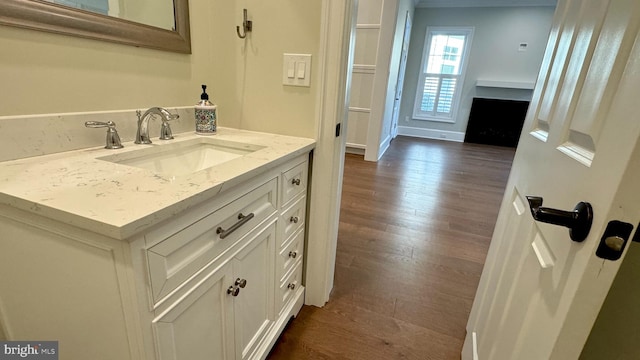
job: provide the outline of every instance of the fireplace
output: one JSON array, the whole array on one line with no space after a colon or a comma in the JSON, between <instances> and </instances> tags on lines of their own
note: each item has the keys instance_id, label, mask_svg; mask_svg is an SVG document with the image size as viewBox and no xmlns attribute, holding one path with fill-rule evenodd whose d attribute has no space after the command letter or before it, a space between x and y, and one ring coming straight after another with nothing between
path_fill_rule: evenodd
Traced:
<instances>
[{"instance_id":1,"label":"fireplace","mask_svg":"<svg viewBox=\"0 0 640 360\"><path fill-rule=\"evenodd\" d=\"M529 105L529 101L483 98L476 97L473 100L464 141L466 142L511 147L516 147L521 133L527 110Z\"/></svg>"}]
</instances>

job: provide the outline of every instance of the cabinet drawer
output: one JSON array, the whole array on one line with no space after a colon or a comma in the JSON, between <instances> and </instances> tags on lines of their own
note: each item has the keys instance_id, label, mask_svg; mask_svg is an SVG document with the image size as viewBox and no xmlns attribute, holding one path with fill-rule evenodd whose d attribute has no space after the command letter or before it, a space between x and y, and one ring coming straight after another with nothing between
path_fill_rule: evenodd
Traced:
<instances>
[{"instance_id":1,"label":"cabinet drawer","mask_svg":"<svg viewBox=\"0 0 640 360\"><path fill-rule=\"evenodd\" d=\"M147 250L147 258L149 269L151 290L154 303L170 293L191 276L199 270L222 254L252 229L274 213L276 209L277 181L273 179L180 231ZM240 219L239 214L243 214L246 218Z\"/></svg>"},{"instance_id":2,"label":"cabinet drawer","mask_svg":"<svg viewBox=\"0 0 640 360\"><path fill-rule=\"evenodd\" d=\"M302 262L300 261L295 264L294 272L291 272L285 281L281 283L278 294L277 299L279 302L277 309L278 313L280 313L284 307L294 296L302 287Z\"/></svg>"},{"instance_id":3,"label":"cabinet drawer","mask_svg":"<svg viewBox=\"0 0 640 360\"><path fill-rule=\"evenodd\" d=\"M303 196L291 206L289 208L282 212L282 224L283 230L281 238L282 242L279 246L284 246L291 235L301 228L306 221L306 196Z\"/></svg>"},{"instance_id":4,"label":"cabinet drawer","mask_svg":"<svg viewBox=\"0 0 640 360\"><path fill-rule=\"evenodd\" d=\"M297 195L306 191L308 170L308 162L306 161L284 172L282 176L283 181L281 194L282 192L282 206L286 205L290 201Z\"/></svg>"},{"instance_id":5,"label":"cabinet drawer","mask_svg":"<svg viewBox=\"0 0 640 360\"><path fill-rule=\"evenodd\" d=\"M278 281L283 282L290 271L294 266L296 262L301 262L304 255L304 231L301 230L294 236L292 241L285 248L280 251L278 259L277 267Z\"/></svg>"}]
</instances>

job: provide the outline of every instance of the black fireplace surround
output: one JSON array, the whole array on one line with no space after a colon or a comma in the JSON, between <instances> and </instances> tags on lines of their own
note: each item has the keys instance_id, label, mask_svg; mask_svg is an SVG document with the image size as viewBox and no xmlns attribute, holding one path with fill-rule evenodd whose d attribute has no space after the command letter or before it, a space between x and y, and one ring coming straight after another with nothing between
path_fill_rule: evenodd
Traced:
<instances>
[{"instance_id":1,"label":"black fireplace surround","mask_svg":"<svg viewBox=\"0 0 640 360\"><path fill-rule=\"evenodd\" d=\"M520 136L527 111L529 105L529 101L483 98L477 98L476 96L473 100L464 141L466 142L511 147L516 147Z\"/></svg>"}]
</instances>

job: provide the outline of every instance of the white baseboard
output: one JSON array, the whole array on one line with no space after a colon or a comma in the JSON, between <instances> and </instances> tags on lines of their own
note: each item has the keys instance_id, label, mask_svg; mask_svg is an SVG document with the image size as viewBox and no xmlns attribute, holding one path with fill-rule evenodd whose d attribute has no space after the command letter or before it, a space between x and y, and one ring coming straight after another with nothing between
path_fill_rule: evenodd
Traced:
<instances>
[{"instance_id":1,"label":"white baseboard","mask_svg":"<svg viewBox=\"0 0 640 360\"><path fill-rule=\"evenodd\" d=\"M380 148L379 157L378 155L378 160L381 158L388 149L390 145L392 139L390 135L388 136L387 136L385 140L381 143Z\"/></svg>"},{"instance_id":2,"label":"white baseboard","mask_svg":"<svg viewBox=\"0 0 640 360\"><path fill-rule=\"evenodd\" d=\"M421 128L400 126L398 128L398 134L400 135L414 137L433 139L458 142L463 142L465 134L464 132L457 132L441 130Z\"/></svg>"},{"instance_id":3,"label":"white baseboard","mask_svg":"<svg viewBox=\"0 0 640 360\"><path fill-rule=\"evenodd\" d=\"M346 143L345 153L346 152L347 153L359 155L364 155L366 150L366 146L364 145L352 143Z\"/></svg>"}]
</instances>

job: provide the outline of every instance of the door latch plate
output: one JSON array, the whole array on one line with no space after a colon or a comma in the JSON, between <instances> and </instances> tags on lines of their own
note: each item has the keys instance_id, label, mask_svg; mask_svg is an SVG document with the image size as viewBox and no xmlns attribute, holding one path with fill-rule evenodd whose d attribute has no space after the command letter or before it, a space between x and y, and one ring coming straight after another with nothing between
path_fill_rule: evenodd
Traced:
<instances>
[{"instance_id":1,"label":"door latch plate","mask_svg":"<svg viewBox=\"0 0 640 360\"><path fill-rule=\"evenodd\" d=\"M619 259L624 251L629 238L633 229L633 225L620 221L614 220L609 222L601 239L598 247L596 251L596 255L601 258L614 261Z\"/></svg>"}]
</instances>

